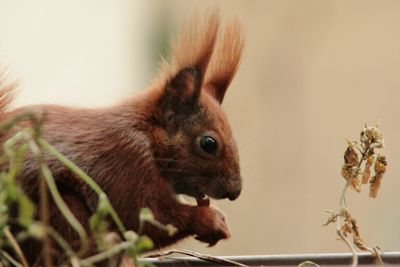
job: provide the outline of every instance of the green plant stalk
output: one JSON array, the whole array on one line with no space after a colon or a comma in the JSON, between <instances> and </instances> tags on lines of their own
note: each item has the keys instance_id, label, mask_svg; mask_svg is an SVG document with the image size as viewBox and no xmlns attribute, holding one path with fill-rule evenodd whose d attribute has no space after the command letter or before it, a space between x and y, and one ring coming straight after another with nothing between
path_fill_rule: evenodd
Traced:
<instances>
[{"instance_id":1,"label":"green plant stalk","mask_svg":"<svg viewBox=\"0 0 400 267\"><path fill-rule=\"evenodd\" d=\"M9 163L8 179L13 181L16 176L22 161L22 157L17 157L17 156L13 148L19 141L24 140L26 139L27 133L27 132L23 130L19 132L18 132L13 136L6 141L3 145L3 147L5 154L9 157L10 165ZM21 153L25 154L25 151L27 146L28 145L24 144L20 146L19 150L23 151L22 152L18 151Z\"/></svg>"},{"instance_id":2,"label":"green plant stalk","mask_svg":"<svg viewBox=\"0 0 400 267\"><path fill-rule=\"evenodd\" d=\"M15 266L18 267L25 267L15 259L12 257L6 252L0 249L0 253L4 259L5 259ZM1 263L0 261L0 266L2 266Z\"/></svg>"},{"instance_id":3,"label":"green plant stalk","mask_svg":"<svg viewBox=\"0 0 400 267\"><path fill-rule=\"evenodd\" d=\"M108 205L107 210L121 232L125 234L126 230L122 222L103 191L96 182L71 161L59 152L45 140L39 137L40 131L38 118L34 114L26 113L0 125L0 129L10 129L16 123L21 120L30 119L35 127L22 130L9 139L4 145L4 150L9 152L10 162L14 163L11 167L11 179L16 176L21 162L20 157L16 156L13 147L21 140L27 141L32 152L36 155L40 165L40 169L41 179L44 183L46 193L48 188L57 206L62 213L73 228L77 231L81 238L81 252L87 245L86 232L80 223L76 219L63 200L57 188L50 170L44 162L43 155L43 148L56 157L59 161L69 168L85 182L98 194L99 198L105 200ZM98 262L129 248L133 246L132 241L125 241L104 252L91 257L82 261L85 263ZM69 257L72 265L79 265L79 261L75 253L68 244L56 231L46 224L48 233L63 249ZM51 262L45 260L45 266L52 266ZM46 214L49 208L44 208ZM15 260L17 266L22 266ZM23 150L22 145L19 149Z\"/></svg>"},{"instance_id":4,"label":"green plant stalk","mask_svg":"<svg viewBox=\"0 0 400 267\"><path fill-rule=\"evenodd\" d=\"M49 225L49 217L48 210L49 212L48 195L46 183L46 178L43 172L41 170L40 174L39 179L40 204L40 218L42 222L45 226ZM33 132L33 129L28 129L28 136L26 137L29 147L31 151L36 157L39 164L41 166L43 162L43 157L42 152L36 142L35 138L38 133ZM51 246L51 241L46 231L43 239L44 241L42 252L43 254L44 267L49 267L53 266L52 257L50 256Z\"/></svg>"},{"instance_id":5,"label":"green plant stalk","mask_svg":"<svg viewBox=\"0 0 400 267\"><path fill-rule=\"evenodd\" d=\"M56 241L69 257L71 260L77 257L75 253L69 245L67 241L56 231L51 227L47 225L46 230L51 236Z\"/></svg>"},{"instance_id":6,"label":"green plant stalk","mask_svg":"<svg viewBox=\"0 0 400 267\"><path fill-rule=\"evenodd\" d=\"M7 226L4 230L4 232L9 241L12 246L14 250L17 254L21 261L23 266L26 267L28 267L29 266L27 261L18 243L12 234L8 227Z\"/></svg>"},{"instance_id":7,"label":"green plant stalk","mask_svg":"<svg viewBox=\"0 0 400 267\"><path fill-rule=\"evenodd\" d=\"M75 164L73 162L63 155L55 148L45 140L41 138L38 138L38 143L61 162L77 175L93 190L101 197L107 201L109 206L108 210L113 220L117 226L120 232L122 233L126 232L126 229L117 213L109 201L107 196L98 184L94 180Z\"/></svg>"},{"instance_id":8,"label":"green plant stalk","mask_svg":"<svg viewBox=\"0 0 400 267\"><path fill-rule=\"evenodd\" d=\"M40 215L42 223L49 229L49 217L48 212L49 208L47 192L47 186L48 186L55 202L60 211L78 234L81 240L81 248L78 254L84 253L87 249L88 245L87 236L85 230L69 209L63 200L57 188L51 173L47 165L44 163L42 150L38 143L39 129L37 125L34 129L30 129L30 128L22 130L5 142L4 147L5 153L10 157L10 170L9 179L13 179L17 174L18 168L21 162L15 159L15 153L13 149L13 146L23 139L27 141L32 152L38 159L40 166L40 172L39 189L41 193L40 196ZM50 240L47 234L44 235L44 245L43 254L45 266L52 266L52 260L49 254L51 250ZM75 254L64 240L53 229L50 233L59 245L64 248L67 254L74 257ZM23 114L5 125L5 128L9 128L19 120L26 118L37 119L31 114Z\"/></svg>"},{"instance_id":9,"label":"green plant stalk","mask_svg":"<svg viewBox=\"0 0 400 267\"><path fill-rule=\"evenodd\" d=\"M132 241L124 241L103 252L85 259L81 260L80 262L82 266L93 266L93 264L106 259L127 249L132 247L133 246Z\"/></svg>"},{"instance_id":10,"label":"green plant stalk","mask_svg":"<svg viewBox=\"0 0 400 267\"><path fill-rule=\"evenodd\" d=\"M54 229L50 226L49 225L45 226L43 224L43 226L49 234L54 240L63 250L70 259L71 262L77 260L77 258L76 254L72 249L66 240ZM21 232L16 238L17 242L22 242L28 238L29 238L29 234L26 232ZM42 224L42 222L40 221L36 221L32 223ZM11 219L10 222L17 223L19 222Z\"/></svg>"},{"instance_id":11,"label":"green plant stalk","mask_svg":"<svg viewBox=\"0 0 400 267\"><path fill-rule=\"evenodd\" d=\"M42 222L45 226L49 225L49 215L48 213L49 209L48 196L48 192L44 175L41 173L39 177L39 181L40 203L40 218ZM49 253L51 250L51 241L47 233L45 233L44 236L44 249L42 250L44 261L44 265L45 267L49 267L53 266L52 261L52 259Z\"/></svg>"},{"instance_id":12,"label":"green plant stalk","mask_svg":"<svg viewBox=\"0 0 400 267\"><path fill-rule=\"evenodd\" d=\"M71 226L78 234L80 238L81 242L81 247L77 255L81 255L87 251L88 245L88 241L86 231L70 210L67 205L62 198L62 197L58 190L53 177L50 170L47 165L42 162L40 165L41 173L45 180L54 201L60 211Z\"/></svg>"},{"instance_id":13,"label":"green plant stalk","mask_svg":"<svg viewBox=\"0 0 400 267\"><path fill-rule=\"evenodd\" d=\"M40 120L39 119L35 113L31 112L28 111L28 112L21 113L6 121L0 124L0 129L4 131L10 130L15 124L23 120L24 120L28 119L34 123L36 123Z\"/></svg>"}]
</instances>

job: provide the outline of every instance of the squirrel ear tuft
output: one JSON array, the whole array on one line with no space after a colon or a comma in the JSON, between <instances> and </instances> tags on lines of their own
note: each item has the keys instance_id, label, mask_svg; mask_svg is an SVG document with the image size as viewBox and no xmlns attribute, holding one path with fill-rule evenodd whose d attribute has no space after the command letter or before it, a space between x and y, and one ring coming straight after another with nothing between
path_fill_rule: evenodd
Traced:
<instances>
[{"instance_id":1,"label":"squirrel ear tuft","mask_svg":"<svg viewBox=\"0 0 400 267\"><path fill-rule=\"evenodd\" d=\"M244 43L243 35L239 21L235 17L226 25L222 34L218 40L205 76L204 82L205 88L218 102L222 103L226 91L237 71L239 65Z\"/></svg>"},{"instance_id":2,"label":"squirrel ear tuft","mask_svg":"<svg viewBox=\"0 0 400 267\"><path fill-rule=\"evenodd\" d=\"M171 48L169 60L162 58L160 69L158 76L153 82L157 84L161 83L162 84L178 76L179 72L189 66L196 69L201 77L202 81L211 57L213 53L218 31L220 21L218 9L211 9L203 17L195 13L189 23L183 24L177 37L171 40Z\"/></svg>"}]
</instances>

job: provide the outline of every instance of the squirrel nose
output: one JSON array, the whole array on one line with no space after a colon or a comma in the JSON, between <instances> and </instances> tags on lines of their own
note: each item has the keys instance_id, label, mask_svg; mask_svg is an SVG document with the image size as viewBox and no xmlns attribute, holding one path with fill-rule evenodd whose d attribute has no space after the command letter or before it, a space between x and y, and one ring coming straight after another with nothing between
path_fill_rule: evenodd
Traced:
<instances>
[{"instance_id":1,"label":"squirrel nose","mask_svg":"<svg viewBox=\"0 0 400 267\"><path fill-rule=\"evenodd\" d=\"M240 188L239 190L237 190L229 192L226 193L223 198L227 198L232 201L238 198L241 192Z\"/></svg>"}]
</instances>

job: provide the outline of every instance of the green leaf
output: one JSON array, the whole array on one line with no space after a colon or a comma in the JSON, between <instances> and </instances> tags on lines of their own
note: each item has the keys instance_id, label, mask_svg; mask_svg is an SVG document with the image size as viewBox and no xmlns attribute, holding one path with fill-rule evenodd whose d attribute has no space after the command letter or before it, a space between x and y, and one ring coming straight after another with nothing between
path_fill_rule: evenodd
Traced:
<instances>
[{"instance_id":1,"label":"green leaf","mask_svg":"<svg viewBox=\"0 0 400 267\"><path fill-rule=\"evenodd\" d=\"M30 224L28 228L28 231L31 236L39 240L42 240L45 236L46 232L46 228L40 223L32 223L34 224Z\"/></svg>"},{"instance_id":2,"label":"green leaf","mask_svg":"<svg viewBox=\"0 0 400 267\"><path fill-rule=\"evenodd\" d=\"M97 212L91 216L89 220L89 224L92 231L96 234L106 233L104 232L108 229L108 224L104 216L100 213Z\"/></svg>"},{"instance_id":3,"label":"green leaf","mask_svg":"<svg viewBox=\"0 0 400 267\"><path fill-rule=\"evenodd\" d=\"M124 239L131 242L136 242L137 238L138 240L138 235L133 231L125 231L127 232L123 233Z\"/></svg>"},{"instance_id":4,"label":"green leaf","mask_svg":"<svg viewBox=\"0 0 400 267\"><path fill-rule=\"evenodd\" d=\"M154 243L153 242L148 236L144 235L142 236L140 236L138 240L136 242L136 249L140 252L147 251L153 248L154 247Z\"/></svg>"},{"instance_id":5,"label":"green leaf","mask_svg":"<svg viewBox=\"0 0 400 267\"><path fill-rule=\"evenodd\" d=\"M167 231L169 236L173 236L178 230L176 227L170 224L166 225L165 227Z\"/></svg>"},{"instance_id":6,"label":"green leaf","mask_svg":"<svg viewBox=\"0 0 400 267\"><path fill-rule=\"evenodd\" d=\"M34 205L28 197L22 194L20 194L18 203L19 205L19 213L18 222L25 227L27 227L32 223L35 209L35 207Z\"/></svg>"},{"instance_id":7,"label":"green leaf","mask_svg":"<svg viewBox=\"0 0 400 267\"><path fill-rule=\"evenodd\" d=\"M139 217L139 221L143 222L148 221L155 221L154 216L150 209L146 208L142 208L140 211Z\"/></svg>"}]
</instances>

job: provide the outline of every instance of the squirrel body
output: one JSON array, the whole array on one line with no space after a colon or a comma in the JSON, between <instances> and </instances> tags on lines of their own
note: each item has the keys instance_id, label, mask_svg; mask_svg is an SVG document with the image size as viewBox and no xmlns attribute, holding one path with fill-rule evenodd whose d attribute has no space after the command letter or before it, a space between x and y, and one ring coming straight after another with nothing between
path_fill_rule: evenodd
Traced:
<instances>
[{"instance_id":1,"label":"squirrel body","mask_svg":"<svg viewBox=\"0 0 400 267\"><path fill-rule=\"evenodd\" d=\"M148 89L113 106L93 109L82 109L51 105L37 105L6 111L10 96L9 90L4 90L0 94L0 122L26 111L42 114L42 137L64 154L97 182L107 195L127 229L137 231L139 226L138 215L141 208L148 207L162 224L172 224L178 231L172 236L152 226L146 226L145 233L153 240L156 249L168 246L188 236L195 236L198 240L213 245L231 235L224 217L220 211L203 204L196 206L181 203L175 194L185 194L195 198L200 202L206 196L217 199L229 198L234 201L239 195L242 188L237 148L227 118L220 106L226 91L237 69L244 41L238 24L235 20L227 24L218 40L219 18L217 12L212 12L203 19L194 19L181 33L176 41L172 43L172 57L169 63L165 62L157 78ZM97 206L97 196L75 175L50 155L45 155L45 160L52 172L60 192L73 213L89 233L88 219ZM18 179L24 190L34 201L38 201L38 179L39 169L33 156L28 153ZM50 207L50 222L73 245L79 238L55 207ZM0 137L2 143L7 139L3 133ZM21 122L22 126L29 126L29 122ZM38 255L38 250L32 249L32 254ZM30 260L34 262L35 256L31 255Z\"/></svg>"}]
</instances>

